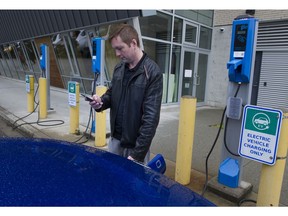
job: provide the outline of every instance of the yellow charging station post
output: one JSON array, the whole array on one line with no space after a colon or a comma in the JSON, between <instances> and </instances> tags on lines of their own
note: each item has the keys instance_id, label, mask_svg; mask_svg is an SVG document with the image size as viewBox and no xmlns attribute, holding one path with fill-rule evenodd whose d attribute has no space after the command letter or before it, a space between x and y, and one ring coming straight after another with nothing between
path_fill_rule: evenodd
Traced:
<instances>
[{"instance_id":1,"label":"yellow charging station post","mask_svg":"<svg viewBox=\"0 0 288 216\"><path fill-rule=\"evenodd\" d=\"M196 107L197 99L190 96L182 96L180 103L180 112L178 132L178 139L177 148L176 161L175 180L181 184L186 185L190 183L191 170L192 164L192 154L194 138L195 119L196 115Z\"/></svg>"},{"instance_id":2,"label":"yellow charging station post","mask_svg":"<svg viewBox=\"0 0 288 216\"><path fill-rule=\"evenodd\" d=\"M26 84L27 100L27 111L30 113L34 111L34 76L32 75L26 75L25 80L26 78Z\"/></svg>"},{"instance_id":3,"label":"yellow charging station post","mask_svg":"<svg viewBox=\"0 0 288 216\"><path fill-rule=\"evenodd\" d=\"M78 82L76 82L70 81L68 84L68 95L70 110L70 128L69 132L72 134L79 134L80 130L79 129L79 99L80 87Z\"/></svg>"},{"instance_id":4,"label":"yellow charging station post","mask_svg":"<svg viewBox=\"0 0 288 216\"><path fill-rule=\"evenodd\" d=\"M288 138L287 134L288 126L288 110L283 111L283 117L281 129L279 142L276 161L275 165L271 166L263 164L262 167L260 180L258 193L257 200L257 206L278 206L279 204L283 179L284 174L287 155L288 143Z\"/></svg>"},{"instance_id":5,"label":"yellow charging station post","mask_svg":"<svg viewBox=\"0 0 288 216\"><path fill-rule=\"evenodd\" d=\"M98 147L102 147L106 145L106 112L105 110L101 112L96 112L96 116L95 131L95 146ZM100 96L101 96L106 92L107 88L108 87L102 86L97 86L96 89L96 94Z\"/></svg>"},{"instance_id":6,"label":"yellow charging station post","mask_svg":"<svg viewBox=\"0 0 288 216\"><path fill-rule=\"evenodd\" d=\"M47 79L42 77L40 78L39 79L39 117L40 119L44 119L47 118Z\"/></svg>"}]
</instances>

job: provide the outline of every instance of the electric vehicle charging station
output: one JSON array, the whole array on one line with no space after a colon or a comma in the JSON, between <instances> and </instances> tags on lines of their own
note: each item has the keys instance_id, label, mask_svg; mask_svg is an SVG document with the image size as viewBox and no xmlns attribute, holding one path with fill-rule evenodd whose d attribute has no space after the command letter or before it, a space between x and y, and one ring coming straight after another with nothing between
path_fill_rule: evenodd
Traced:
<instances>
[{"instance_id":1,"label":"electric vehicle charging station","mask_svg":"<svg viewBox=\"0 0 288 216\"><path fill-rule=\"evenodd\" d=\"M41 70L45 72L42 76L44 75L47 81L47 111L50 110L51 110L50 101L50 62L49 53L49 49L48 45L44 44L41 44L40 47L40 64Z\"/></svg>"},{"instance_id":2,"label":"electric vehicle charging station","mask_svg":"<svg viewBox=\"0 0 288 216\"><path fill-rule=\"evenodd\" d=\"M105 93L107 89L104 85L104 69L105 47L105 41L108 37L96 37L92 39L92 72L95 73L95 78L94 82L93 91L95 90L97 95L101 96L101 95ZM106 112L105 110L97 114L94 110L95 115L95 119L92 120L92 124L91 131L94 127L95 133L95 146L105 146L106 144ZM98 78L100 75L100 79L98 84L97 82Z\"/></svg>"},{"instance_id":3,"label":"electric vehicle charging station","mask_svg":"<svg viewBox=\"0 0 288 216\"><path fill-rule=\"evenodd\" d=\"M104 66L105 48L105 39L100 37L96 37L92 39L92 72L98 75L100 75L100 85L104 85Z\"/></svg>"},{"instance_id":4,"label":"electric vehicle charging station","mask_svg":"<svg viewBox=\"0 0 288 216\"><path fill-rule=\"evenodd\" d=\"M251 104L251 98L253 79L255 55L258 29L258 19L251 17L245 17L241 16L234 19L232 28L232 32L230 52L230 58L227 65L229 81L228 85L226 114L224 132L224 136L217 181L212 182L209 183L209 187L218 190L219 186L218 183L233 188L239 188L242 194L249 191L252 189L252 185L241 180L242 168L242 157L238 154L238 150L242 119L242 109L244 105Z\"/></svg>"}]
</instances>

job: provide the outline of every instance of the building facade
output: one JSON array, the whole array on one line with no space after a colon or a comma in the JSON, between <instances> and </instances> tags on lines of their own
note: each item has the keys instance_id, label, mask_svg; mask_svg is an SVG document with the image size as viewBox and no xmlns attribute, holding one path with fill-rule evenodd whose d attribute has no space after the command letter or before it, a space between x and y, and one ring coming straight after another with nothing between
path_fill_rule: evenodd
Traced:
<instances>
[{"instance_id":1,"label":"building facade","mask_svg":"<svg viewBox=\"0 0 288 216\"><path fill-rule=\"evenodd\" d=\"M13 11L0 11L0 28L5 32L0 34L0 74L15 79L25 80L25 75L34 75L37 83L38 78L44 75L40 68L39 61L40 54L39 50L40 44L47 44L49 48L50 64L50 83L52 87L67 88L68 81L76 81L80 83L80 92L91 93L95 76L92 72L92 65L91 56L92 50L91 41L92 37L103 37L108 35L111 26L121 23L128 23L134 26L140 35L142 48L148 55L158 63L162 71L164 80L163 95L162 103L177 103L182 95L189 95L197 97L199 104L205 104L208 59L210 54L213 28L213 10L135 10L119 11L106 10L54 11L49 10L23 11L17 10ZM105 42L105 65L102 74L104 85L109 85L114 67L118 61L109 43Z\"/></svg>"},{"instance_id":2,"label":"building facade","mask_svg":"<svg viewBox=\"0 0 288 216\"><path fill-rule=\"evenodd\" d=\"M259 20L255 63L253 84L252 101L254 105L277 108L288 107L288 88L287 84L288 78L287 74L288 68L287 56L288 52L288 10L255 10L253 16ZM206 103L212 106L225 107L227 102L228 74L226 65L229 60L232 29L233 20L240 15L244 15L250 11L242 10L214 10L214 20L212 46L208 66L207 82Z\"/></svg>"},{"instance_id":3,"label":"building facade","mask_svg":"<svg viewBox=\"0 0 288 216\"><path fill-rule=\"evenodd\" d=\"M92 84L96 76L92 72L91 54L92 50L91 41L92 37L105 37L109 32L109 27L122 23L128 23L134 26L140 35L142 48L148 55L158 63L162 71L164 80L162 104L178 103L182 95L190 95L197 98L198 105L206 105L220 107L225 107L227 98L228 74L226 65L229 59L233 19L240 15L251 13L259 20L254 77L253 103L262 106L287 107L288 101L286 72L288 68L287 62L288 52L288 10L282 10L131 10L0 10L0 75L25 81L25 75L34 75L36 82L43 74L39 62L40 53L39 48L42 43L49 45L50 67L50 81L51 86L67 89L67 82L72 81L80 82L80 91L89 94L93 89ZM109 43L105 42L105 66L102 74L105 85L109 85L114 67L118 61Z\"/></svg>"}]
</instances>

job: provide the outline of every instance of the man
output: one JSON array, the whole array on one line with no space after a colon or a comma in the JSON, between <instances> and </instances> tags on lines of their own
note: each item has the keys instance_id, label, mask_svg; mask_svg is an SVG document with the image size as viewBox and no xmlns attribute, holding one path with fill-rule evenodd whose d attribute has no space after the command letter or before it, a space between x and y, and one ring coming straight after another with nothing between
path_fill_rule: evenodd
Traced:
<instances>
[{"instance_id":1,"label":"man","mask_svg":"<svg viewBox=\"0 0 288 216\"><path fill-rule=\"evenodd\" d=\"M146 164L149 160L149 149L157 128L159 121L162 97L163 81L162 74L158 65L141 50L139 43L139 38L136 30L131 26L127 24L121 24L116 27L109 37L109 41L116 54L122 61L115 66L111 85L103 96L92 95L94 100L89 104L98 112L110 108L111 139L108 144L108 151L139 162Z\"/></svg>"}]
</instances>

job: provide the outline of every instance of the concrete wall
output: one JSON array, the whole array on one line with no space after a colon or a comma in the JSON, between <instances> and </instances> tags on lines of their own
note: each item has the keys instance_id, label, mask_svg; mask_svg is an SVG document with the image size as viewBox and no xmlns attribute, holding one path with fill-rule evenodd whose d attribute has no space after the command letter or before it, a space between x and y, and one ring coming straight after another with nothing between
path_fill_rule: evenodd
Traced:
<instances>
[{"instance_id":1,"label":"concrete wall","mask_svg":"<svg viewBox=\"0 0 288 216\"><path fill-rule=\"evenodd\" d=\"M208 64L207 85L207 90L206 101L208 105L212 106L221 107L225 107L226 103L227 92L228 82L228 73L226 65L229 60L230 51L231 35L232 30L231 26L224 26L224 31L220 31L220 27L215 27L213 30L213 34L212 47Z\"/></svg>"},{"instance_id":2,"label":"concrete wall","mask_svg":"<svg viewBox=\"0 0 288 216\"><path fill-rule=\"evenodd\" d=\"M245 10L215 10L214 13L214 27L226 25L231 25L235 17L240 16L238 15L243 15L245 14ZM288 10L255 10L255 14L254 16L258 18L260 22L263 21L272 20L287 19L288 17Z\"/></svg>"}]
</instances>

